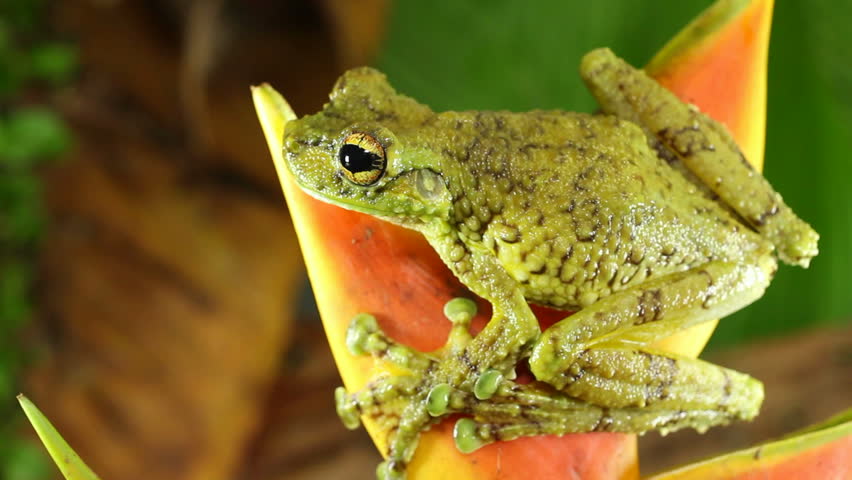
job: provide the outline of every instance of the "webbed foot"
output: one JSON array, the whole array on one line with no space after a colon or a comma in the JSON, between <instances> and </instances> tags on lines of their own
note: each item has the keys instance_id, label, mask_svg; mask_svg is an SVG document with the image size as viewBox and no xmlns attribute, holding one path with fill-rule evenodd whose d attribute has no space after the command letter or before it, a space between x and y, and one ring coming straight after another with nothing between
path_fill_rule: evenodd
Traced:
<instances>
[{"instance_id":1,"label":"webbed foot","mask_svg":"<svg viewBox=\"0 0 852 480\"><path fill-rule=\"evenodd\" d=\"M344 424L351 429L359 427L361 416L373 418L383 430L391 432L387 460L380 465L377 471L379 479L402 478L416 448L420 433L447 416L455 413L474 414L478 409L474 406L481 401L491 399L504 387L504 379L514 377L514 370L504 371L471 362L467 350L472 338L469 332L470 323L476 312L475 302L457 297L445 305L444 314L452 323L452 329L444 347L435 352L423 353L394 342L385 335L372 315L360 314L353 319L347 332L347 346L351 353L358 355L369 354L388 363L393 371L374 378L363 390L350 394L341 386L335 392L337 411ZM456 426L456 444L462 452L470 452L482 445L471 428L470 419L465 419Z\"/></svg>"}]
</instances>

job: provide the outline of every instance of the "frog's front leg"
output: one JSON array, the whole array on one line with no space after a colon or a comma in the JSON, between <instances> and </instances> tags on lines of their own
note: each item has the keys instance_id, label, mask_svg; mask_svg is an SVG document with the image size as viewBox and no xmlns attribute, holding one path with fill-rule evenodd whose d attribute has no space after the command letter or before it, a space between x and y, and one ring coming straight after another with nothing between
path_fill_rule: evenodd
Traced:
<instances>
[{"instance_id":1,"label":"frog's front leg","mask_svg":"<svg viewBox=\"0 0 852 480\"><path fill-rule=\"evenodd\" d=\"M684 417L696 416L680 423L677 427L690 426L700 430L736 419L749 419L756 415L763 397L762 384L748 376L701 361L652 349L648 344L697 323L724 316L743 307L762 295L776 268L776 261L766 254L746 263L715 261L690 270L664 276L607 297L556 324L542 334L531 355L530 366L536 378L550 384L571 396L596 405L614 408L680 410ZM653 423L633 425L636 432L657 428Z\"/></svg>"},{"instance_id":2,"label":"frog's front leg","mask_svg":"<svg viewBox=\"0 0 852 480\"><path fill-rule=\"evenodd\" d=\"M450 235L429 240L461 281L492 304L492 316L487 325L474 337L468 330L476 305L470 300L456 299L446 305L445 314L453 324L447 343L441 350L426 354L395 343L381 332L375 318L365 314L355 318L348 332L347 343L353 354L369 353L396 365L396 372L373 379L364 390L350 394L341 388L336 392L337 410L347 427L357 428L360 416L372 417L389 432L387 460L379 468L379 478L398 478L403 476L406 466L413 456L421 432L448 414L459 413L511 428L512 433L504 433L502 439L540 431L517 424L515 400L523 397L535 405L549 401L550 394L513 383L516 363L525 356L540 333L538 322L515 282L492 255L473 251ZM467 420L456 425L456 439L460 449L470 451L487 442ZM599 415L578 402L565 399L552 407L584 412L588 426L598 420Z\"/></svg>"},{"instance_id":3,"label":"frog's front leg","mask_svg":"<svg viewBox=\"0 0 852 480\"><path fill-rule=\"evenodd\" d=\"M518 361L541 333L538 322L516 281L510 276L492 253L473 250L455 238L438 239L429 239L439 254L463 283L474 293L488 301L492 306L492 315L487 325L462 348L456 345L457 354L448 357L443 367L445 376L453 383L462 383L468 378L478 383L488 383L488 388L477 388L477 398L486 399L498 382L490 380L498 377L513 376L513 370Z\"/></svg>"}]
</instances>

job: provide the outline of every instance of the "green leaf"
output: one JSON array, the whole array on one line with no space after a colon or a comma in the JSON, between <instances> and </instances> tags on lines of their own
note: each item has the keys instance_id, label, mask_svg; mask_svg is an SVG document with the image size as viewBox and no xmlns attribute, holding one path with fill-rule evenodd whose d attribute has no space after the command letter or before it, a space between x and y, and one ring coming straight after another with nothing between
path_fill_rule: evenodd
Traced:
<instances>
[{"instance_id":1,"label":"green leaf","mask_svg":"<svg viewBox=\"0 0 852 480\"><path fill-rule=\"evenodd\" d=\"M518 110L557 108L567 110L594 110L594 102L581 83L578 73L579 61L583 54L596 47L610 46L620 55L638 66L646 63L657 50L683 26L710 3L705 0L655 2L653 9L643 2L592 2L576 0L541 0L527 5L512 0L470 1L434 0L429 2L397 2L393 4L387 40L377 62L398 89L439 110L484 109L505 109Z\"/></svg>"},{"instance_id":2,"label":"green leaf","mask_svg":"<svg viewBox=\"0 0 852 480\"><path fill-rule=\"evenodd\" d=\"M76 68L77 60L77 56L76 49L67 44L57 43L50 43L37 46L32 49L30 53L30 74L34 77L49 81L54 84L59 84L67 82L71 77Z\"/></svg>"},{"instance_id":3,"label":"green leaf","mask_svg":"<svg viewBox=\"0 0 852 480\"><path fill-rule=\"evenodd\" d=\"M43 0L3 0L0 4L0 18L13 27L20 30L31 30L39 23L43 15Z\"/></svg>"},{"instance_id":4,"label":"green leaf","mask_svg":"<svg viewBox=\"0 0 852 480\"><path fill-rule=\"evenodd\" d=\"M38 446L30 443L18 442L14 442L5 453L0 471L0 476L5 480L28 480L45 479L50 478L50 472L48 463L44 459L44 455Z\"/></svg>"},{"instance_id":5,"label":"green leaf","mask_svg":"<svg viewBox=\"0 0 852 480\"><path fill-rule=\"evenodd\" d=\"M35 174L30 172L15 172L0 178L0 222L0 245L7 244L7 248L20 248L32 245L42 230L44 221L41 205L41 182Z\"/></svg>"},{"instance_id":6,"label":"green leaf","mask_svg":"<svg viewBox=\"0 0 852 480\"><path fill-rule=\"evenodd\" d=\"M25 80L28 67L26 58L24 54L13 46L0 44L0 98L5 98L9 97L19 89ZM0 33L0 42L8 40ZM0 32L4 31L1 27Z\"/></svg>"},{"instance_id":7,"label":"green leaf","mask_svg":"<svg viewBox=\"0 0 852 480\"><path fill-rule=\"evenodd\" d=\"M19 168L32 165L36 161L56 156L66 150L70 144L70 134L58 116L51 111L44 108L32 107L12 111L0 126L0 168L5 167Z\"/></svg>"},{"instance_id":8,"label":"green leaf","mask_svg":"<svg viewBox=\"0 0 852 480\"><path fill-rule=\"evenodd\" d=\"M19 326L30 315L29 290L32 278L29 266L17 261L11 261L0 264L0 323L0 332L5 340L13 334L13 329ZM3 348L8 346L2 341Z\"/></svg>"}]
</instances>

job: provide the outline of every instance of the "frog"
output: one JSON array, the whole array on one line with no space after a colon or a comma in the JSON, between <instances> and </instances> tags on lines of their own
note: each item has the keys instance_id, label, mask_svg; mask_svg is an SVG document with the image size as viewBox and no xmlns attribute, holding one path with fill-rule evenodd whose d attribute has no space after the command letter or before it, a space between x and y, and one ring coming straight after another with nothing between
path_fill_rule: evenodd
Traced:
<instances>
[{"instance_id":1,"label":"frog","mask_svg":"<svg viewBox=\"0 0 852 480\"><path fill-rule=\"evenodd\" d=\"M769 183L745 158L727 128L603 47L583 56L579 74L601 108L597 113L558 111L436 111L395 90L380 71L365 66L343 73L320 112L287 122L283 135L284 160L299 188L319 200L419 231L462 284L493 307L487 324L474 336L469 327L477 308L471 299L452 299L444 310L452 326L446 345L437 352L419 352L387 337L371 314L357 315L347 333L347 344L353 354L371 354L399 367L376 376L365 389L351 394L342 387L335 392L337 410L347 427L358 428L361 415L376 419L390 431L386 459L377 470L379 478L403 478L421 433L449 415L458 414L453 433L459 450L469 453L491 442L531 435L600 431L640 433L689 427L699 430L756 417L764 396L762 383L750 376L705 361L659 349L654 343L686 328L731 314L761 298L781 262L806 268L818 251L818 233L792 211ZM543 331L529 304L533 303L572 313ZM528 371L534 380L520 382L518 371Z\"/></svg>"}]
</instances>

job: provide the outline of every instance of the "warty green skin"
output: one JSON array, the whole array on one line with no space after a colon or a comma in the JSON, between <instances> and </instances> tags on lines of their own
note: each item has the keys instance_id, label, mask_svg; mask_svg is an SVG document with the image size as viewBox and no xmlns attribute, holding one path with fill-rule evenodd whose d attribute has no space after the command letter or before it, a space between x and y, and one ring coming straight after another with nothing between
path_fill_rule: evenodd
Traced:
<instances>
[{"instance_id":1,"label":"warty green skin","mask_svg":"<svg viewBox=\"0 0 852 480\"><path fill-rule=\"evenodd\" d=\"M555 111L512 112L436 112L394 91L381 73L365 67L346 72L337 83L323 112L288 123L284 135L285 158L299 185L311 196L372 215L421 231L452 271L471 291L491 302L494 313L486 329L471 339L462 321L439 358L408 351L407 358L419 358L405 384L381 400L339 394L341 414L371 411L389 418L400 415L383 475L401 474L413 453L419 431L444 413L460 412L472 415L477 429L467 421L457 428L459 446L540 433L598 430L642 432L651 429L669 430L689 426L700 429L757 414L763 389L755 379L707 363L651 349L647 344L694 324L731 313L760 297L776 269L775 250L784 261L805 266L816 253L817 233L794 215L764 178L748 164L725 129L604 49L587 54L580 71L607 116ZM368 132L385 147L387 168L375 185L354 185L342 175L337 155L344 138L352 132ZM578 312L541 333L527 301ZM354 322L352 338L382 338L368 351L383 357L392 343L376 327ZM527 356L536 378L555 389L520 386L511 381L516 363ZM428 394L438 385L441 399L448 390L460 397L443 408L428 407ZM554 413L545 419L518 420L517 406L529 401L529 410ZM566 421L581 410L595 422ZM372 385L395 385L400 379L380 378Z\"/></svg>"}]
</instances>

